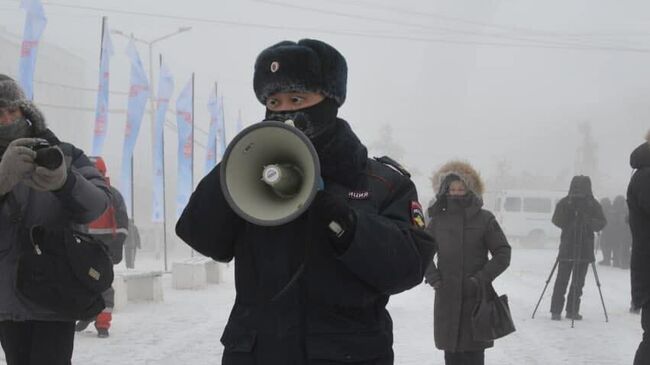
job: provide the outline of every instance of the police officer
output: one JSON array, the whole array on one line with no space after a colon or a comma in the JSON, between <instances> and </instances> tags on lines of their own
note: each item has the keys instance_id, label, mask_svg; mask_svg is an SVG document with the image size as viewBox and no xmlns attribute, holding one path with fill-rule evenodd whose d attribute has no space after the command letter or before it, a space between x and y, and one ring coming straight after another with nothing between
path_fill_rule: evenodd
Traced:
<instances>
[{"instance_id":1,"label":"police officer","mask_svg":"<svg viewBox=\"0 0 650 365\"><path fill-rule=\"evenodd\" d=\"M424 222L415 187L406 171L390 159L369 159L365 148L346 121L337 117L338 110L346 98L347 65L343 56L331 46L318 40L304 39L297 42L285 41L264 49L255 62L254 87L257 98L266 108L266 119L281 121L292 119L312 142L318 152L325 189L319 192L309 210L292 222L277 227L264 227L244 221L228 206L221 189L219 165L206 176L196 189L176 226L177 235L199 252L221 262L235 261L236 300L221 340L225 348L222 360L223 365L256 364L393 364L392 337L392 321L385 307L391 294L399 293L420 283L433 254L432 238L423 230ZM336 235L328 226L332 220L340 224L343 231Z\"/></svg>"}]
</instances>

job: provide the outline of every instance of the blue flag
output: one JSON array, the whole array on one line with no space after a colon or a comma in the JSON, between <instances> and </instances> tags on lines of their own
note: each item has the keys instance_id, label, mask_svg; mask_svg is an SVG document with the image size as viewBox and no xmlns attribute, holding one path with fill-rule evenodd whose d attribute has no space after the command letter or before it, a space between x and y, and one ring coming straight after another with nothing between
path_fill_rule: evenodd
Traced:
<instances>
[{"instance_id":1,"label":"blue flag","mask_svg":"<svg viewBox=\"0 0 650 365\"><path fill-rule=\"evenodd\" d=\"M208 137L206 149L205 173L206 175L216 166L217 160L217 149L218 145L217 143L219 124L219 120L221 116L216 88L215 87L210 94L207 105L210 116L210 121Z\"/></svg>"},{"instance_id":2,"label":"blue flag","mask_svg":"<svg viewBox=\"0 0 650 365\"><path fill-rule=\"evenodd\" d=\"M47 23L43 7L40 0L22 0L21 7L26 10L26 17L22 44L21 49L19 71L19 83L24 91L26 96L29 100L33 100L33 79L35 68L37 51L40 39Z\"/></svg>"},{"instance_id":3,"label":"blue flag","mask_svg":"<svg viewBox=\"0 0 650 365\"><path fill-rule=\"evenodd\" d=\"M109 87L110 73L110 58L114 52L109 30L105 22L103 32L99 72L99 85L97 97L94 133L92 155L101 157L108 126Z\"/></svg>"},{"instance_id":4,"label":"blue flag","mask_svg":"<svg viewBox=\"0 0 650 365\"><path fill-rule=\"evenodd\" d=\"M217 148L218 146L217 155L217 162L221 160L225 152L227 143L226 140L226 135L224 107L223 96L219 97L219 104L220 118L217 125Z\"/></svg>"},{"instance_id":5,"label":"blue flag","mask_svg":"<svg viewBox=\"0 0 650 365\"><path fill-rule=\"evenodd\" d=\"M164 178L164 130L165 118L174 87L174 82L172 74L167 66L163 64L160 70L160 76L158 86L157 103L155 121L153 135L153 175L154 179L153 184L153 199L152 222L157 223L164 222Z\"/></svg>"},{"instance_id":6,"label":"blue flag","mask_svg":"<svg viewBox=\"0 0 650 365\"><path fill-rule=\"evenodd\" d=\"M144 112L150 93L148 80L144 69L133 40L128 43L127 53L131 60L130 85L124 143L123 149L121 179L121 192L124 198L126 204L129 217L133 217L132 197L132 157Z\"/></svg>"},{"instance_id":7,"label":"blue flag","mask_svg":"<svg viewBox=\"0 0 650 365\"><path fill-rule=\"evenodd\" d=\"M192 183L193 179L193 78L188 81L178 97L176 105L178 136L178 151L177 156L178 160L177 181L177 189L176 214L178 219L187 204L193 189Z\"/></svg>"}]
</instances>

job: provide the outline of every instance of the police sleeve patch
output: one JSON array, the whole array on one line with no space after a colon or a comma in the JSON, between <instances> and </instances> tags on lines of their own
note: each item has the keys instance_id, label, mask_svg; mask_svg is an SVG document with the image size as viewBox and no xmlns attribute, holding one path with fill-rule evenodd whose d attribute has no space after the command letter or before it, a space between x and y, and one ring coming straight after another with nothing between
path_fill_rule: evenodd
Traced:
<instances>
[{"instance_id":1,"label":"police sleeve patch","mask_svg":"<svg viewBox=\"0 0 650 365\"><path fill-rule=\"evenodd\" d=\"M425 221L422 207L419 202L415 201L411 201L410 207L410 211L411 219L413 225L419 228L424 228L425 226Z\"/></svg>"}]
</instances>

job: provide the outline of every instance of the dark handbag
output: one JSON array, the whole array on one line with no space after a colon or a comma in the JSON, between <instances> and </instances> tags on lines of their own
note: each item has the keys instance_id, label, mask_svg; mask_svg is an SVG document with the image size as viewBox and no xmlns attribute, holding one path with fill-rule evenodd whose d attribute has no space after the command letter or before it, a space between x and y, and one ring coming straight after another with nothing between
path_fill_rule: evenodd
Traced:
<instances>
[{"instance_id":1,"label":"dark handbag","mask_svg":"<svg viewBox=\"0 0 650 365\"><path fill-rule=\"evenodd\" d=\"M490 284L486 283L479 283L479 301L473 311L471 320L474 340L479 341L491 341L508 335L516 330L510 312L507 295L498 295Z\"/></svg>"},{"instance_id":2,"label":"dark handbag","mask_svg":"<svg viewBox=\"0 0 650 365\"><path fill-rule=\"evenodd\" d=\"M71 319L92 319L106 307L101 293L110 288L113 280L113 265L107 249L101 241L89 235L78 232L67 226L57 227L36 226L28 228L23 226L21 218L13 221L19 223L18 236L20 242L20 252L18 258L15 286L19 294L30 301ZM11 195L10 204L17 208L15 198Z\"/></svg>"}]
</instances>

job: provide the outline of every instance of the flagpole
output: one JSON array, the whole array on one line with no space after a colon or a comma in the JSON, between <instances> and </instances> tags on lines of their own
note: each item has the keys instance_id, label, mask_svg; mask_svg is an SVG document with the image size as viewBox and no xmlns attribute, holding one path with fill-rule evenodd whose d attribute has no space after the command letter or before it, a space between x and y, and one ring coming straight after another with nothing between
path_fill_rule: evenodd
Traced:
<instances>
[{"instance_id":1,"label":"flagpole","mask_svg":"<svg viewBox=\"0 0 650 365\"><path fill-rule=\"evenodd\" d=\"M195 143L194 138L195 134L194 115L194 102L195 74L193 71L192 76L192 103L191 107L192 113L191 135L192 139L192 145L191 172L192 170L191 179L191 186L193 191L194 189L194 157Z\"/></svg>"},{"instance_id":2,"label":"flagpole","mask_svg":"<svg viewBox=\"0 0 650 365\"><path fill-rule=\"evenodd\" d=\"M102 19L102 29L101 33L100 50L100 54L99 58L100 62L100 70L101 68L101 63L103 55L104 49L104 38L106 30L107 24L107 16L103 16Z\"/></svg>"},{"instance_id":3,"label":"flagpole","mask_svg":"<svg viewBox=\"0 0 650 365\"><path fill-rule=\"evenodd\" d=\"M135 182L134 175L134 156L135 152L134 150L131 154L131 172L130 176L131 180L131 210L130 214L134 224L135 226L135 214L134 195L134 190L135 192L134 186ZM130 38L134 39L133 33ZM128 117L128 112L127 114L127 119Z\"/></svg>"},{"instance_id":4,"label":"flagpole","mask_svg":"<svg viewBox=\"0 0 650 365\"><path fill-rule=\"evenodd\" d=\"M193 71L192 76L192 84L191 91L192 89L191 108L192 112L191 135L191 176L190 185L193 192L194 189L194 147L195 143L194 138L195 129L194 120L195 120L194 115L194 100L195 78L195 74ZM194 255L194 249L191 250L191 257L195 256Z\"/></svg>"},{"instance_id":5,"label":"flagpole","mask_svg":"<svg viewBox=\"0 0 650 365\"><path fill-rule=\"evenodd\" d=\"M218 163L217 159L218 153L217 155L218 149L218 144L217 142L219 138L218 137L218 133L215 134L214 152L214 156L215 164ZM215 82L215 104L216 102L218 107L219 105L219 99L218 88L218 84L219 83ZM218 124L218 120L217 118L217 122ZM218 112L220 112L219 109Z\"/></svg>"},{"instance_id":6,"label":"flagpole","mask_svg":"<svg viewBox=\"0 0 650 365\"><path fill-rule=\"evenodd\" d=\"M161 144L162 152L162 178L163 200L163 235L164 257L164 271L167 272L168 270L168 257L167 234L167 219L166 210L167 206L166 201L166 183L165 164L165 160L164 125L164 116L161 128L162 128ZM163 60L161 54L159 54L159 66L162 71L162 64Z\"/></svg>"}]
</instances>

